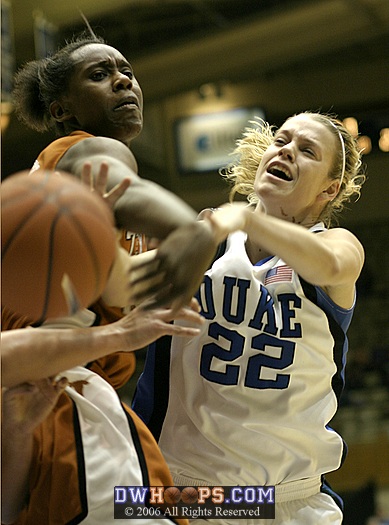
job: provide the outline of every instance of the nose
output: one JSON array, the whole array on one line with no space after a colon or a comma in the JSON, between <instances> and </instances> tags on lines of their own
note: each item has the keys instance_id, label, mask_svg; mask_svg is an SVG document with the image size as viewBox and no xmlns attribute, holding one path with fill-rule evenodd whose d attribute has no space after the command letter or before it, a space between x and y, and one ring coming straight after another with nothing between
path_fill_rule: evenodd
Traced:
<instances>
[{"instance_id":1,"label":"nose","mask_svg":"<svg viewBox=\"0 0 389 525\"><path fill-rule=\"evenodd\" d=\"M132 79L127 75L118 71L115 75L113 83L113 87L114 91L117 91L123 89L130 89L132 86Z\"/></svg>"},{"instance_id":2,"label":"nose","mask_svg":"<svg viewBox=\"0 0 389 525\"><path fill-rule=\"evenodd\" d=\"M291 142L287 142L289 143L283 145L280 149L278 155L285 158L293 162L295 159L295 155L292 143Z\"/></svg>"}]
</instances>

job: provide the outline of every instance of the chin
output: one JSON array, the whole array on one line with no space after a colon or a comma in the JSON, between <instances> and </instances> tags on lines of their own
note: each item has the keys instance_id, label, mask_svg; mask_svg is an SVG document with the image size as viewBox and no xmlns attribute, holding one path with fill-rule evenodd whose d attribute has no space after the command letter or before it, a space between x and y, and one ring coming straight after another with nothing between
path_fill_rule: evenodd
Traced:
<instances>
[{"instance_id":1,"label":"chin","mask_svg":"<svg viewBox=\"0 0 389 525\"><path fill-rule=\"evenodd\" d=\"M138 122L136 123L131 123L127 130L127 136L129 140L132 140L136 138L141 132L143 128L143 124L142 122Z\"/></svg>"},{"instance_id":2,"label":"chin","mask_svg":"<svg viewBox=\"0 0 389 525\"><path fill-rule=\"evenodd\" d=\"M124 129L117 129L116 132L112 138L114 138L128 145L128 144L138 136L142 130L142 126L136 126L132 125L131 127L127 127Z\"/></svg>"}]
</instances>

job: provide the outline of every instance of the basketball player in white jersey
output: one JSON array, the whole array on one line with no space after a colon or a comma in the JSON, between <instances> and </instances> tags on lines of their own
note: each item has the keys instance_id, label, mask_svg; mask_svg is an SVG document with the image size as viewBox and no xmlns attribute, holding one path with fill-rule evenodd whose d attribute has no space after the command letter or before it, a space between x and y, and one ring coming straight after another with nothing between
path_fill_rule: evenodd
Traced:
<instances>
[{"instance_id":1,"label":"basketball player in white jersey","mask_svg":"<svg viewBox=\"0 0 389 525\"><path fill-rule=\"evenodd\" d=\"M235 149L240 161L228 171L227 178L233 183L232 194L240 193L248 196L249 205L241 203L227 205L207 215L218 241L226 240L222 251L205 275L198 297L206 321L199 335L190 339L164 338L160 343L161 351L149 350L144 373L139 382L133 406L155 435L178 486L260 485L275 486L275 519L264 522L269 525L339 525L342 521L342 503L325 482L325 474L340 468L346 454L346 445L331 425L343 387L345 360L348 347L346 334L356 301L355 285L364 263L364 250L353 233L341 228L328 229L333 216L351 196L358 196L365 177L360 171L361 161L356 142L338 120L322 114L302 113L290 118L274 133L272 127L263 122L256 128L248 128ZM224 518L207 520L213 524L254 524L261 520L231 520Z\"/></svg>"}]
</instances>

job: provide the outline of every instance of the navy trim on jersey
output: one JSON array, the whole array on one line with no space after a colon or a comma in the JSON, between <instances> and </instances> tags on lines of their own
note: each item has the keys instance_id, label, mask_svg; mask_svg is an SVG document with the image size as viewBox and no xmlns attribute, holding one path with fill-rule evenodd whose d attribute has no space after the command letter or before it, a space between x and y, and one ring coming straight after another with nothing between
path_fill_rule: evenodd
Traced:
<instances>
[{"instance_id":1,"label":"navy trim on jersey","mask_svg":"<svg viewBox=\"0 0 389 525\"><path fill-rule=\"evenodd\" d=\"M305 281L299 276L304 293L309 300L320 307L327 317L329 325L330 331L334 339L333 358L336 368L336 372L332 378L331 385L339 405L340 400L345 384L345 373L346 357L348 350L348 341L346 332L351 322L354 308L349 309L345 309L335 304L325 293L322 289ZM341 460L339 468L342 466L346 458L348 451L347 443L342 439L343 448ZM339 496L332 492L328 484L329 492L323 491L332 496L341 509L343 504ZM326 428L333 430L328 421ZM336 498L340 500L341 504L340 506Z\"/></svg>"},{"instance_id":2,"label":"navy trim on jersey","mask_svg":"<svg viewBox=\"0 0 389 525\"><path fill-rule=\"evenodd\" d=\"M344 509L344 504L342 498L335 492L334 491L329 484L324 475L322 477L322 484L320 490L320 492L324 493L330 496L334 501L343 513Z\"/></svg>"},{"instance_id":3,"label":"navy trim on jersey","mask_svg":"<svg viewBox=\"0 0 389 525\"><path fill-rule=\"evenodd\" d=\"M84 454L81 431L77 407L73 399L70 398L73 406L73 422L77 462L79 486L78 487L81 506L81 513L67 523L66 525L76 525L82 522L88 516L88 505L86 483L85 461Z\"/></svg>"},{"instance_id":4,"label":"navy trim on jersey","mask_svg":"<svg viewBox=\"0 0 389 525\"><path fill-rule=\"evenodd\" d=\"M336 372L332 379L332 386L338 402L343 391L345 380L345 370L346 356L348 349L348 343L346 331L351 321L354 308L349 309L345 309L338 306L318 287L307 282L300 277L300 282L302 286L305 296L325 313L328 321L330 331L334 339L333 359L336 366Z\"/></svg>"},{"instance_id":5,"label":"navy trim on jersey","mask_svg":"<svg viewBox=\"0 0 389 525\"><path fill-rule=\"evenodd\" d=\"M161 433L168 406L170 379L170 366L171 336L164 336L148 347L148 349L143 372L139 378L133 400L132 407L135 413L139 415L148 427L157 442Z\"/></svg>"}]
</instances>

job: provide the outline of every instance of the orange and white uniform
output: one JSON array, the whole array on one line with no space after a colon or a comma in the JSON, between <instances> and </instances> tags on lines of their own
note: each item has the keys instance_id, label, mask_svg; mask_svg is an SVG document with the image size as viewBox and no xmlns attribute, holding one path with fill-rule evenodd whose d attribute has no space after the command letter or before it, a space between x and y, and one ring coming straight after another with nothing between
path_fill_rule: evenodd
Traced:
<instances>
[{"instance_id":1,"label":"orange and white uniform","mask_svg":"<svg viewBox=\"0 0 389 525\"><path fill-rule=\"evenodd\" d=\"M171 486L173 482L168 468L152 435L144 424L130 408L122 404L115 390L124 385L130 379L135 367L134 353L116 353L97 360L83 367L76 367L63 373L71 384L60 397L56 406L47 418L34 431L33 454L29 478L29 496L27 504L14 525L31 525L42 524L59 525L84 523L90 525L114 525L114 485ZM50 323L47 327L75 328L109 323L118 319L122 314L120 308L112 308L99 301L89 310L84 310L69 318ZM93 136L83 132L76 132L54 141L39 156L33 169L54 169L59 160L70 147L80 141ZM28 318L21 318L3 307L2 312L3 330L21 328L30 324ZM139 520L139 525L172 523L187 524L185 519L159 519ZM132 253L143 250L142 241L136 245L130 240L129 244L133 249Z\"/></svg>"}]
</instances>

